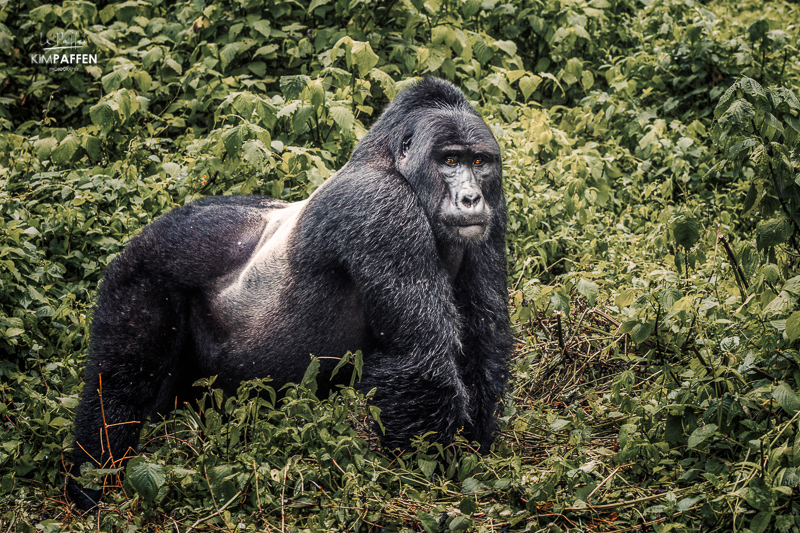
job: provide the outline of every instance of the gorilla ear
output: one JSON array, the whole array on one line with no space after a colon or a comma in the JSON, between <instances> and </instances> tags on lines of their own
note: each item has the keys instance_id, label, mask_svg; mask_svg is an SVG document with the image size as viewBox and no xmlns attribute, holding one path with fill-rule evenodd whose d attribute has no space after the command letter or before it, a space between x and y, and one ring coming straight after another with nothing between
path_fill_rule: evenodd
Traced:
<instances>
[{"instance_id":1,"label":"gorilla ear","mask_svg":"<svg viewBox=\"0 0 800 533\"><path fill-rule=\"evenodd\" d=\"M410 149L411 144L413 136L409 134L404 138L401 149L401 157L405 157Z\"/></svg>"},{"instance_id":2,"label":"gorilla ear","mask_svg":"<svg viewBox=\"0 0 800 533\"><path fill-rule=\"evenodd\" d=\"M414 135L410 134L405 136L402 142L399 155L396 159L396 165L398 170L405 176L408 170L408 156L411 146L413 136Z\"/></svg>"}]
</instances>

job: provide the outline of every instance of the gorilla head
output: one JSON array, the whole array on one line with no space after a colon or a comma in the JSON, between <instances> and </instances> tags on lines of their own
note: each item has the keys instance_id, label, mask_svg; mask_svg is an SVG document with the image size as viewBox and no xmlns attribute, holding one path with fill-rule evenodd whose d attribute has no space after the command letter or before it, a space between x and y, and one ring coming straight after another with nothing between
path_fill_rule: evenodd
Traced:
<instances>
[{"instance_id":1,"label":"gorilla head","mask_svg":"<svg viewBox=\"0 0 800 533\"><path fill-rule=\"evenodd\" d=\"M192 398L191 384L202 376L218 375L216 383L233 392L242 380L271 376L277 385L301 379L312 354L321 357L324 376L347 351L362 350L365 359L361 388L377 390L372 402L380 408L386 446L407 447L412 436L433 432L437 441L448 442L459 432L488 449L497 427L496 410L508 376L507 357L512 347L506 306L505 217L500 150L490 130L457 88L441 80L427 79L400 93L360 143L349 162L306 200L292 204L255 196L205 198L163 215L143 230L108 268L100 288L93 323L84 394L76 421L72 475L79 473L81 463L115 466L136 446L141 420L154 413L167 413L178 399ZM100 494L69 480L69 495L83 508L95 506Z\"/></svg>"},{"instance_id":2,"label":"gorilla head","mask_svg":"<svg viewBox=\"0 0 800 533\"><path fill-rule=\"evenodd\" d=\"M438 239L449 244L464 245L480 242L487 237L492 219L492 206L502 202L500 149L493 135L480 116L469 104L457 88L440 80L428 79L422 83L401 93L355 150L352 160L371 159L384 148L385 156L391 159L396 169L408 181L423 204Z\"/></svg>"}]
</instances>

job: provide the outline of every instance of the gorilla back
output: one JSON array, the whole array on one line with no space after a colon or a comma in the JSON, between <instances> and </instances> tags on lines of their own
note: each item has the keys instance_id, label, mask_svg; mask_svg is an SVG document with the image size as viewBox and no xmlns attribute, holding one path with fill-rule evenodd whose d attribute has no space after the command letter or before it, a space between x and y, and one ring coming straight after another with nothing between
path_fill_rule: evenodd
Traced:
<instances>
[{"instance_id":1,"label":"gorilla back","mask_svg":"<svg viewBox=\"0 0 800 533\"><path fill-rule=\"evenodd\" d=\"M348 163L305 201L292 203L257 197L211 197L165 214L143 230L110 266L101 285L94 318L84 394L76 422L73 475L85 461L108 467L131 453L137 444L141 421L152 413L168 413L177 398L188 398L190 385L200 377L216 375L221 386L233 391L242 380L270 376L279 385L301 379L312 355L337 358L357 349L365 353L362 389L378 388L373 403L381 408L385 445L403 448L412 436L432 431L445 443L458 431L488 449L496 429L496 410L508 377L507 358L512 346L506 306L505 219L500 150L489 128L457 88L441 80L427 79L400 93L357 147ZM72 499L86 509L96 504L100 495L69 480Z\"/></svg>"}]
</instances>

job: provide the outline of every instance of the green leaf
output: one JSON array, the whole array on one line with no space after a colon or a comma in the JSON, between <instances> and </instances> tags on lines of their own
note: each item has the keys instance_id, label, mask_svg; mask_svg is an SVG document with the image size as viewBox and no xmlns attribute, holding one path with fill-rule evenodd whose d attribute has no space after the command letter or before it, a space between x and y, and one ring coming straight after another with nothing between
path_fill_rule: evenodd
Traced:
<instances>
[{"instance_id":1,"label":"green leaf","mask_svg":"<svg viewBox=\"0 0 800 533\"><path fill-rule=\"evenodd\" d=\"M420 469L424 475L427 479L431 479L436 468L438 464L436 461L432 461L422 458L418 458L417 462Z\"/></svg>"},{"instance_id":2,"label":"green leaf","mask_svg":"<svg viewBox=\"0 0 800 533\"><path fill-rule=\"evenodd\" d=\"M57 146L58 142L55 137L48 137L41 139L39 139L34 143L34 147L36 151L36 157L42 161L48 159L53 149Z\"/></svg>"},{"instance_id":3,"label":"green leaf","mask_svg":"<svg viewBox=\"0 0 800 533\"><path fill-rule=\"evenodd\" d=\"M353 41L352 47L350 50L350 56L352 57L352 61L358 68L360 77L365 77L370 70L377 65L379 59L372 49L368 42Z\"/></svg>"},{"instance_id":4,"label":"green leaf","mask_svg":"<svg viewBox=\"0 0 800 533\"><path fill-rule=\"evenodd\" d=\"M146 501L154 501L160 488L165 484L165 476L161 465L147 462L145 458L140 456L133 459L129 462L127 470L127 478L138 494Z\"/></svg>"},{"instance_id":5,"label":"green leaf","mask_svg":"<svg viewBox=\"0 0 800 533\"><path fill-rule=\"evenodd\" d=\"M18 336L23 334L25 331L24 329L11 327L11 328L6 329L4 334L6 338L10 338Z\"/></svg>"},{"instance_id":6,"label":"green leaf","mask_svg":"<svg viewBox=\"0 0 800 533\"><path fill-rule=\"evenodd\" d=\"M310 362L301 381L300 386L305 388L315 394L317 390L317 379L320 369L320 360L316 357L312 357Z\"/></svg>"},{"instance_id":7,"label":"green leaf","mask_svg":"<svg viewBox=\"0 0 800 533\"><path fill-rule=\"evenodd\" d=\"M749 485L738 490L733 493L743 498L750 506L759 511L771 512L771 498L770 489L765 485L763 480L759 477L755 477L750 481Z\"/></svg>"},{"instance_id":8,"label":"green leaf","mask_svg":"<svg viewBox=\"0 0 800 533\"><path fill-rule=\"evenodd\" d=\"M752 104L742 98L732 103L719 120L720 125L729 127L742 128L742 126L749 125L750 121L755 117L755 110Z\"/></svg>"},{"instance_id":9,"label":"green leaf","mask_svg":"<svg viewBox=\"0 0 800 533\"><path fill-rule=\"evenodd\" d=\"M632 342L636 344L640 344L648 338L652 332L654 327L652 322L648 321L642 323L640 322L633 326L630 333Z\"/></svg>"},{"instance_id":10,"label":"green leaf","mask_svg":"<svg viewBox=\"0 0 800 533\"><path fill-rule=\"evenodd\" d=\"M749 527L751 533L763 533L767 528L771 520L772 516L772 512L765 511L761 511L754 516L750 522Z\"/></svg>"},{"instance_id":11,"label":"green leaf","mask_svg":"<svg viewBox=\"0 0 800 533\"><path fill-rule=\"evenodd\" d=\"M583 62L577 58L570 58L565 66L563 74L560 78L568 85L572 85L578 82L582 77Z\"/></svg>"},{"instance_id":12,"label":"green leaf","mask_svg":"<svg viewBox=\"0 0 800 533\"><path fill-rule=\"evenodd\" d=\"M114 110L107 101L99 101L97 104L90 108L90 117L93 123L94 124L100 127L103 132L108 132L114 126L115 118Z\"/></svg>"},{"instance_id":13,"label":"green leaf","mask_svg":"<svg viewBox=\"0 0 800 533\"><path fill-rule=\"evenodd\" d=\"M527 101L531 95L535 92L542 80L542 78L538 76L534 75L529 75L522 77L519 81L519 87L523 94L525 100Z\"/></svg>"},{"instance_id":14,"label":"green leaf","mask_svg":"<svg viewBox=\"0 0 800 533\"><path fill-rule=\"evenodd\" d=\"M684 215L680 215L671 222L671 228L676 244L687 250L691 248L700 238L699 224L695 218Z\"/></svg>"},{"instance_id":15,"label":"green leaf","mask_svg":"<svg viewBox=\"0 0 800 533\"><path fill-rule=\"evenodd\" d=\"M459 506L459 510L465 515L470 516L475 513L478 508L476 501L474 496L466 496L461 499Z\"/></svg>"},{"instance_id":16,"label":"green leaf","mask_svg":"<svg viewBox=\"0 0 800 533\"><path fill-rule=\"evenodd\" d=\"M238 157L238 152L242 145L244 140L244 136L246 132L246 126L241 125L228 129L223 133L222 138L224 144L227 152L230 156Z\"/></svg>"},{"instance_id":17,"label":"green leaf","mask_svg":"<svg viewBox=\"0 0 800 533\"><path fill-rule=\"evenodd\" d=\"M50 156L53 163L57 165L63 165L70 161L80 146L80 139L73 135L69 135L59 143L57 147L53 149Z\"/></svg>"},{"instance_id":18,"label":"green leaf","mask_svg":"<svg viewBox=\"0 0 800 533\"><path fill-rule=\"evenodd\" d=\"M472 525L472 521L470 517L462 515L454 517L448 526L451 531L460 531L468 529Z\"/></svg>"},{"instance_id":19,"label":"green leaf","mask_svg":"<svg viewBox=\"0 0 800 533\"><path fill-rule=\"evenodd\" d=\"M687 443L690 448L696 448L700 444L704 442L707 438L715 434L717 430L717 425L713 424L708 424L695 430L692 433L689 437Z\"/></svg>"},{"instance_id":20,"label":"green leaf","mask_svg":"<svg viewBox=\"0 0 800 533\"><path fill-rule=\"evenodd\" d=\"M512 57L516 56L517 52L517 45L512 41L504 41L498 40L494 42L494 46L503 51L507 54ZM573 61L572 57L569 61ZM580 60L577 60L579 64L580 64Z\"/></svg>"},{"instance_id":21,"label":"green leaf","mask_svg":"<svg viewBox=\"0 0 800 533\"><path fill-rule=\"evenodd\" d=\"M160 47L156 46L147 51L142 57L142 65L144 69L149 70L151 66L161 60L164 56L164 50Z\"/></svg>"},{"instance_id":22,"label":"green leaf","mask_svg":"<svg viewBox=\"0 0 800 533\"><path fill-rule=\"evenodd\" d=\"M774 387L772 393L773 397L778 403L788 414L794 416L800 409L800 398L792 388L785 381L780 381L778 385Z\"/></svg>"},{"instance_id":23,"label":"green leaf","mask_svg":"<svg viewBox=\"0 0 800 533\"><path fill-rule=\"evenodd\" d=\"M756 243L759 251L768 249L774 247L787 241L792 233L792 228L788 220L784 217L780 217L760 222L756 229Z\"/></svg>"},{"instance_id":24,"label":"green leaf","mask_svg":"<svg viewBox=\"0 0 800 533\"><path fill-rule=\"evenodd\" d=\"M576 287L579 294L580 294L586 298L590 306L594 306L596 300L599 292L599 288L598 284L581 278L578 282Z\"/></svg>"},{"instance_id":25,"label":"green leaf","mask_svg":"<svg viewBox=\"0 0 800 533\"><path fill-rule=\"evenodd\" d=\"M259 19L252 23L252 28L266 38L270 37L271 32L271 28L269 20ZM312 6L309 10L309 12L314 9Z\"/></svg>"},{"instance_id":26,"label":"green leaf","mask_svg":"<svg viewBox=\"0 0 800 533\"><path fill-rule=\"evenodd\" d=\"M789 317L786 321L786 329L785 331L788 338L792 343L795 340L800 337L800 311L794 311Z\"/></svg>"},{"instance_id":27,"label":"green leaf","mask_svg":"<svg viewBox=\"0 0 800 533\"><path fill-rule=\"evenodd\" d=\"M484 65L490 61L494 55L494 51L489 46L483 38L478 38L473 44L472 49L475 56L482 65Z\"/></svg>"},{"instance_id":28,"label":"green leaf","mask_svg":"<svg viewBox=\"0 0 800 533\"><path fill-rule=\"evenodd\" d=\"M462 486L462 491L465 493L471 493L480 492L486 490L486 486L481 482L472 477L468 477L463 481Z\"/></svg>"},{"instance_id":29,"label":"green leaf","mask_svg":"<svg viewBox=\"0 0 800 533\"><path fill-rule=\"evenodd\" d=\"M355 124L355 118L350 108L342 106L335 106L330 108L330 114L334 121L344 132L351 132Z\"/></svg>"},{"instance_id":30,"label":"green leaf","mask_svg":"<svg viewBox=\"0 0 800 533\"><path fill-rule=\"evenodd\" d=\"M297 100L302 92L310 82L311 78L305 75L295 75L291 76L281 76L280 81L280 85L281 91L286 99L287 100Z\"/></svg>"},{"instance_id":31,"label":"green leaf","mask_svg":"<svg viewBox=\"0 0 800 533\"><path fill-rule=\"evenodd\" d=\"M439 529L438 522L431 514L420 511L418 511L416 515L426 533L439 533Z\"/></svg>"},{"instance_id":32,"label":"green leaf","mask_svg":"<svg viewBox=\"0 0 800 533\"><path fill-rule=\"evenodd\" d=\"M634 300L636 295L637 289L633 288L626 289L615 298L615 306L621 309L630 305Z\"/></svg>"}]
</instances>

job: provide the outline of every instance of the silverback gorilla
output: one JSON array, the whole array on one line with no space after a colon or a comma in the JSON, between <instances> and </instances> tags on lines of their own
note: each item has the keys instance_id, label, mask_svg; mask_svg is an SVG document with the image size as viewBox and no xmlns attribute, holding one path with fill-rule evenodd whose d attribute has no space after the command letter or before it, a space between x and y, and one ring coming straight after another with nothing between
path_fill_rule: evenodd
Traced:
<instances>
[{"instance_id":1,"label":"silverback gorilla","mask_svg":"<svg viewBox=\"0 0 800 533\"><path fill-rule=\"evenodd\" d=\"M508 375L508 358L512 342L506 305L505 210L500 149L489 128L459 90L443 80L427 79L401 92L355 149L350 161L305 201L290 203L259 197L208 197L167 213L145 228L109 267L101 285L94 318L84 394L76 419L73 476L85 462L108 466L136 448L142 420L153 413L167 413L198 378L214 375L223 388L233 392L242 380L271 376L277 385L302 379L311 355L335 358L360 349L364 355L363 390L378 389L372 403L380 408L387 447L406 447L411 437L434 430L437 440L448 442L458 431L487 449L497 428L496 412ZM70 479L69 490L72 500L85 510L94 506L101 495ZM335 361L320 371L331 372Z\"/></svg>"}]
</instances>

